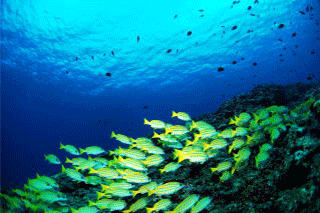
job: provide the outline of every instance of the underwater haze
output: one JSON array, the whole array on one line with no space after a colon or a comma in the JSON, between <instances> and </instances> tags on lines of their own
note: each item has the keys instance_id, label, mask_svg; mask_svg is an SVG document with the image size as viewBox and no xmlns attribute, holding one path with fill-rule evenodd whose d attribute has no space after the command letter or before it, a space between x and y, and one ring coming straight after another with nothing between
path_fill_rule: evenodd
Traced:
<instances>
[{"instance_id":1,"label":"underwater haze","mask_svg":"<svg viewBox=\"0 0 320 213\"><path fill-rule=\"evenodd\" d=\"M1 24L1 188L20 187L27 182L28 177L33 178L38 174L45 175L52 175L61 171L61 165L49 165L44 159L44 155L50 153L57 155L64 162L66 153L59 149L60 143L73 145L77 147L100 146L108 150L117 148L120 143L110 137L112 131L135 138L153 134L151 129L143 125L144 118L172 122L171 111L186 112L193 118L214 111L224 102L238 94L247 93L257 85L270 84L310 83L319 81L320 65L320 2L316 0L246 0L233 1L229 0L165 0L157 2L143 0L139 1L59 0L4 0L1 4L2 19Z\"/></svg>"}]
</instances>

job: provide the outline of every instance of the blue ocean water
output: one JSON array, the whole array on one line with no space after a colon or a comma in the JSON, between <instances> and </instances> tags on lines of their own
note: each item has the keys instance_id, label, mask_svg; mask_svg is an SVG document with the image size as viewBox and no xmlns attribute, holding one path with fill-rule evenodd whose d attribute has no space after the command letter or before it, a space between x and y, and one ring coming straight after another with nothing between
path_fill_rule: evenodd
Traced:
<instances>
[{"instance_id":1,"label":"blue ocean water","mask_svg":"<svg viewBox=\"0 0 320 213\"><path fill-rule=\"evenodd\" d=\"M278 0L222 1L162 1L156 4L149 1L119 1L112 3L105 1L58 1L38 0L16 1L8 0L1 3L2 20L1 25L1 184L3 188L20 187L36 174L54 175L61 170L61 166L49 165L43 158L44 154L53 153L65 161L66 153L59 149L60 142L83 148L94 144L111 150L121 144L110 138L111 130L134 138L153 133L151 129L143 124L143 119L158 119L172 123L171 110L187 112L193 117L214 111L225 101L240 93L246 93L257 85L273 83L285 85L290 83L319 81L320 61L320 2L315 0L283 1Z\"/></svg>"}]
</instances>

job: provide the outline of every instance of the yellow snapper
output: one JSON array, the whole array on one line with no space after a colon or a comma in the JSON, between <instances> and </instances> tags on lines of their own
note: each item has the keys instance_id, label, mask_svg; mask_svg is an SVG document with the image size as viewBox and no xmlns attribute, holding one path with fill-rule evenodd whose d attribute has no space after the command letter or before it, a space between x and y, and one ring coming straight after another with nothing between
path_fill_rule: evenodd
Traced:
<instances>
[{"instance_id":1,"label":"yellow snapper","mask_svg":"<svg viewBox=\"0 0 320 213\"><path fill-rule=\"evenodd\" d=\"M181 120L186 121L190 121L191 119L191 118L187 113L183 112L178 112L178 113L174 111L172 113L172 117L177 117Z\"/></svg>"},{"instance_id":2,"label":"yellow snapper","mask_svg":"<svg viewBox=\"0 0 320 213\"><path fill-rule=\"evenodd\" d=\"M174 193L178 191L184 187L183 185L182 185L178 182L170 182L166 183L156 187L154 190L150 190L148 193L149 196L153 194L155 194L159 196L164 195L169 195Z\"/></svg>"},{"instance_id":3,"label":"yellow snapper","mask_svg":"<svg viewBox=\"0 0 320 213\"><path fill-rule=\"evenodd\" d=\"M80 153L78 149L72 145L63 145L61 142L60 145L60 149L63 149L67 152L73 155L80 155Z\"/></svg>"},{"instance_id":4,"label":"yellow snapper","mask_svg":"<svg viewBox=\"0 0 320 213\"><path fill-rule=\"evenodd\" d=\"M125 159L120 156L119 156L117 160L123 167L129 168L139 171L147 171L147 169L142 162L142 161L131 158L127 158Z\"/></svg>"},{"instance_id":5,"label":"yellow snapper","mask_svg":"<svg viewBox=\"0 0 320 213\"><path fill-rule=\"evenodd\" d=\"M259 168L261 164L262 163L266 161L269 157L269 155L267 151L262 151L264 150L260 151L256 157L255 158L256 163L256 167Z\"/></svg>"},{"instance_id":6,"label":"yellow snapper","mask_svg":"<svg viewBox=\"0 0 320 213\"><path fill-rule=\"evenodd\" d=\"M98 163L93 160L86 160L82 162L78 165L74 167L76 168L75 169L78 171L81 170L85 170L91 168L92 168Z\"/></svg>"},{"instance_id":7,"label":"yellow snapper","mask_svg":"<svg viewBox=\"0 0 320 213\"><path fill-rule=\"evenodd\" d=\"M168 199L163 199L161 200L154 204L155 205L151 208L146 208L147 213L152 213L154 211L158 212L158 211L162 210L166 210L171 204L172 202Z\"/></svg>"},{"instance_id":8,"label":"yellow snapper","mask_svg":"<svg viewBox=\"0 0 320 213\"><path fill-rule=\"evenodd\" d=\"M114 169L106 167L104 168L103 168L96 170L92 168L90 168L89 173L90 174L97 174L102 177L104 177L110 179L120 179L121 177L119 173Z\"/></svg>"},{"instance_id":9,"label":"yellow snapper","mask_svg":"<svg viewBox=\"0 0 320 213\"><path fill-rule=\"evenodd\" d=\"M140 194L148 193L150 191L155 189L158 185L156 182L151 182L149 183L148 183L142 186L137 190L135 191L131 191L133 192L133 196L134 198L137 194L141 193Z\"/></svg>"},{"instance_id":10,"label":"yellow snapper","mask_svg":"<svg viewBox=\"0 0 320 213\"><path fill-rule=\"evenodd\" d=\"M128 136L120 134L115 134L114 131L112 131L111 136L111 138L115 138L122 143L131 145L133 142L132 142L131 138L128 137Z\"/></svg>"},{"instance_id":11,"label":"yellow snapper","mask_svg":"<svg viewBox=\"0 0 320 213\"><path fill-rule=\"evenodd\" d=\"M176 151L178 156L178 163L179 163L184 160L187 159L191 162L198 163L203 163L208 160L208 156L204 151L200 150L193 149L192 151L191 151L187 154L186 155L183 151L179 150Z\"/></svg>"},{"instance_id":12,"label":"yellow snapper","mask_svg":"<svg viewBox=\"0 0 320 213\"><path fill-rule=\"evenodd\" d=\"M243 140L239 138L236 138L229 147L228 153L231 153L232 150L241 148L244 144L245 145L246 142Z\"/></svg>"},{"instance_id":13,"label":"yellow snapper","mask_svg":"<svg viewBox=\"0 0 320 213\"><path fill-rule=\"evenodd\" d=\"M213 149L221 149L226 147L227 145L228 147L228 143L227 140L223 139L216 139L212 141L211 142L210 144L204 143L203 146L204 148L202 149L206 150L210 148Z\"/></svg>"},{"instance_id":14,"label":"yellow snapper","mask_svg":"<svg viewBox=\"0 0 320 213\"><path fill-rule=\"evenodd\" d=\"M127 182L134 183L146 183L151 182L151 179L146 175L139 172L132 174L126 174L121 177L127 181Z\"/></svg>"},{"instance_id":15,"label":"yellow snapper","mask_svg":"<svg viewBox=\"0 0 320 213\"><path fill-rule=\"evenodd\" d=\"M248 132L246 128L240 126L236 128L234 132L235 136L244 136L248 134Z\"/></svg>"},{"instance_id":16,"label":"yellow snapper","mask_svg":"<svg viewBox=\"0 0 320 213\"><path fill-rule=\"evenodd\" d=\"M226 172L225 170L219 178L221 183L222 182L229 180L232 176L231 172L227 170Z\"/></svg>"},{"instance_id":17,"label":"yellow snapper","mask_svg":"<svg viewBox=\"0 0 320 213\"><path fill-rule=\"evenodd\" d=\"M250 149L247 147L243 147L245 148L240 149L238 153L236 154L234 154L234 158L236 162L241 162L246 160L250 157L251 153Z\"/></svg>"},{"instance_id":18,"label":"yellow snapper","mask_svg":"<svg viewBox=\"0 0 320 213\"><path fill-rule=\"evenodd\" d=\"M180 125L175 125L173 126L172 126L169 128L166 127L165 130L165 134L167 134L171 133L173 135L180 136L178 135L183 135L189 132L189 129L188 131L187 127Z\"/></svg>"},{"instance_id":19,"label":"yellow snapper","mask_svg":"<svg viewBox=\"0 0 320 213\"><path fill-rule=\"evenodd\" d=\"M160 155L152 155L148 156L146 160L142 161L145 165L149 167L152 166L156 166L160 164L164 161L164 158Z\"/></svg>"},{"instance_id":20,"label":"yellow snapper","mask_svg":"<svg viewBox=\"0 0 320 213\"><path fill-rule=\"evenodd\" d=\"M154 134L152 138L158 138L162 140L163 141L165 141L171 143L177 143L178 141L175 136L174 136L170 134L164 134L166 133L161 134L157 134L155 131Z\"/></svg>"},{"instance_id":21,"label":"yellow snapper","mask_svg":"<svg viewBox=\"0 0 320 213\"><path fill-rule=\"evenodd\" d=\"M164 172L171 172L175 171L179 168L180 168L181 165L179 163L173 162L168 163L167 165L165 165L163 169L159 169L161 174Z\"/></svg>"},{"instance_id":22,"label":"yellow snapper","mask_svg":"<svg viewBox=\"0 0 320 213\"><path fill-rule=\"evenodd\" d=\"M158 120L154 120L148 121L145 117L144 122L145 125L149 125L154 129L164 129L166 125L165 122Z\"/></svg>"},{"instance_id":23,"label":"yellow snapper","mask_svg":"<svg viewBox=\"0 0 320 213\"><path fill-rule=\"evenodd\" d=\"M85 154L93 155L97 155L101 154L105 152L105 150L98 146L92 146L88 147L84 149L81 149L80 147L80 154L87 153Z\"/></svg>"},{"instance_id":24,"label":"yellow snapper","mask_svg":"<svg viewBox=\"0 0 320 213\"><path fill-rule=\"evenodd\" d=\"M96 207L92 207L86 206L87 207L82 207L77 210L72 208L71 207L71 212L74 213L98 213L99 211Z\"/></svg>"},{"instance_id":25,"label":"yellow snapper","mask_svg":"<svg viewBox=\"0 0 320 213\"><path fill-rule=\"evenodd\" d=\"M109 194L111 194L113 196L121 197L125 197L132 196L132 192L128 189L118 188L108 188L110 189L105 189L103 194L105 196Z\"/></svg>"},{"instance_id":26,"label":"yellow snapper","mask_svg":"<svg viewBox=\"0 0 320 213\"><path fill-rule=\"evenodd\" d=\"M118 151L119 155L128 157L138 160L142 160L146 159L146 154L140 150L136 149L127 149L119 148Z\"/></svg>"},{"instance_id":27,"label":"yellow snapper","mask_svg":"<svg viewBox=\"0 0 320 213\"><path fill-rule=\"evenodd\" d=\"M122 200L112 200L114 201L110 204L109 205L107 208L108 209L111 211L115 211L119 210L117 211L123 210L126 206L126 202Z\"/></svg>"},{"instance_id":28,"label":"yellow snapper","mask_svg":"<svg viewBox=\"0 0 320 213\"><path fill-rule=\"evenodd\" d=\"M65 201L68 199L62 196L64 195L63 193L59 193L54 191L50 191L46 190L47 191L41 191L39 195L36 197L39 199L46 202L51 203L57 202L60 201Z\"/></svg>"},{"instance_id":29,"label":"yellow snapper","mask_svg":"<svg viewBox=\"0 0 320 213\"><path fill-rule=\"evenodd\" d=\"M218 136L222 138L231 138L235 136L235 131L232 129L228 129L224 130L222 132L218 133Z\"/></svg>"},{"instance_id":30,"label":"yellow snapper","mask_svg":"<svg viewBox=\"0 0 320 213\"><path fill-rule=\"evenodd\" d=\"M48 155L44 155L45 158L49 163L54 164L58 164L56 165L61 164L61 161L60 160L56 155L52 154L46 154Z\"/></svg>"},{"instance_id":31,"label":"yellow snapper","mask_svg":"<svg viewBox=\"0 0 320 213\"><path fill-rule=\"evenodd\" d=\"M72 179L76 181L81 181L85 182L86 181L84 177L81 173L74 169L70 168L65 168L62 164L62 172L64 173Z\"/></svg>"},{"instance_id":32,"label":"yellow snapper","mask_svg":"<svg viewBox=\"0 0 320 213\"><path fill-rule=\"evenodd\" d=\"M126 182L113 182L115 183L110 183L112 184L108 185L101 184L102 188L102 190L118 188L126 189L130 189L134 187L134 185Z\"/></svg>"},{"instance_id":33,"label":"yellow snapper","mask_svg":"<svg viewBox=\"0 0 320 213\"><path fill-rule=\"evenodd\" d=\"M102 199L95 202L89 200L88 203L89 203L88 206L96 206L100 209L104 209L108 208L108 206L115 200L106 198L104 199Z\"/></svg>"},{"instance_id":34,"label":"yellow snapper","mask_svg":"<svg viewBox=\"0 0 320 213\"><path fill-rule=\"evenodd\" d=\"M149 154L158 154L162 155L160 154L165 154L164 150L161 148L157 146L147 146L140 148L145 151Z\"/></svg>"},{"instance_id":35,"label":"yellow snapper","mask_svg":"<svg viewBox=\"0 0 320 213\"><path fill-rule=\"evenodd\" d=\"M212 200L213 199L209 197L205 197L203 198L196 203L192 208L190 213L198 213L205 209L211 202Z\"/></svg>"},{"instance_id":36,"label":"yellow snapper","mask_svg":"<svg viewBox=\"0 0 320 213\"><path fill-rule=\"evenodd\" d=\"M144 197L145 198L141 198L139 199L134 203L130 206L128 210L124 210L123 213L126 213L135 212L146 207L148 203L148 199Z\"/></svg>"},{"instance_id":37,"label":"yellow snapper","mask_svg":"<svg viewBox=\"0 0 320 213\"><path fill-rule=\"evenodd\" d=\"M226 162L222 162L217 165L217 167L213 168L211 168L211 170L213 173L217 171L218 172L220 172L230 169L232 165L232 163L228 161L224 161Z\"/></svg>"},{"instance_id":38,"label":"yellow snapper","mask_svg":"<svg viewBox=\"0 0 320 213\"><path fill-rule=\"evenodd\" d=\"M195 128L200 131L202 129L212 129L213 127L213 129L215 128L211 125L203 121L198 121L196 122L192 121L192 124L190 126L190 130L194 129Z\"/></svg>"},{"instance_id":39,"label":"yellow snapper","mask_svg":"<svg viewBox=\"0 0 320 213\"><path fill-rule=\"evenodd\" d=\"M169 213L183 213L187 211L194 206L197 201L199 200L200 196L195 194L191 195L190 195L182 201L179 205L175 207L173 211L166 212Z\"/></svg>"},{"instance_id":40,"label":"yellow snapper","mask_svg":"<svg viewBox=\"0 0 320 213\"><path fill-rule=\"evenodd\" d=\"M72 165L78 165L85 161L87 161L87 159L80 157L69 159L67 156L65 163L72 163Z\"/></svg>"}]
</instances>

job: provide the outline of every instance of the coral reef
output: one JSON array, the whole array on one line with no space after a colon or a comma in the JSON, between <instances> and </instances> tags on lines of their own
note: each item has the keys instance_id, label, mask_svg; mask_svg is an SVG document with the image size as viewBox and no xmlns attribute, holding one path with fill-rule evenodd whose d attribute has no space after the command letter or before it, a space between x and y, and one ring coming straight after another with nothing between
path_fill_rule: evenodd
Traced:
<instances>
[{"instance_id":1,"label":"coral reef","mask_svg":"<svg viewBox=\"0 0 320 213\"><path fill-rule=\"evenodd\" d=\"M285 86L275 85L256 86L249 94L242 94L225 103L215 112L191 119L186 113L173 113L177 118L186 121L185 125L173 125L153 120L144 122L159 132L151 138L141 139L133 139L123 135L112 133L113 137L130 147L111 151L108 155L100 154L101 150L97 147L86 148L93 153L99 151L99 157L85 159L85 163L67 169L53 177L39 176L35 179L30 179L24 190L18 189L1 193L2 203L1 212L105 212L115 211L134 212L159 211L182 212L216 212L317 212L320 208L320 122L320 85L299 83ZM130 184L126 190L118 191L110 188L114 184ZM102 202L96 195L108 197ZM55 183L42 185L45 181ZM96 162L93 166L87 162ZM74 164L74 159L67 159ZM113 170L103 170L108 167ZM147 142L153 145L148 147Z\"/></svg>"}]
</instances>

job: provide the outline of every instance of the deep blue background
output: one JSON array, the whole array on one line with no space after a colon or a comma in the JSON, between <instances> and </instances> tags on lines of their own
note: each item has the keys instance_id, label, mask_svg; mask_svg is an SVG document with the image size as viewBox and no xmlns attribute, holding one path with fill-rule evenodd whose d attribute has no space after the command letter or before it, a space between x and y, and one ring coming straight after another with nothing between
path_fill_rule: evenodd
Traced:
<instances>
[{"instance_id":1,"label":"deep blue background","mask_svg":"<svg viewBox=\"0 0 320 213\"><path fill-rule=\"evenodd\" d=\"M236 94L248 92L256 85L271 83L285 84L299 82L319 82L320 63L319 46L319 1L299 1L285 2L276 0L255 4L251 1L234 5L229 1L219 5L222 9L217 11L210 1L198 1L196 7L192 4L183 9L179 4L160 10L150 12L148 17L141 16L136 22L124 26L131 10L127 9L113 12L118 18L108 21L88 17L75 21L65 18L65 14L54 14L50 8L42 11L37 1L16 1L4 1L2 5L3 19L1 45L1 184L3 188L21 186L37 173L41 174L52 175L60 171L62 166L50 165L43 158L44 154L52 153L57 155L62 161L71 156L59 148L60 142L83 148L93 145L101 146L107 150L113 149L121 144L110 138L111 130L134 138L145 136L152 133L152 129L142 124L145 117L149 120L157 119L176 124L178 119L171 118L172 110L187 112L193 117L216 110L222 102L231 98ZM88 13L93 13L92 17L100 17L101 9L93 7ZM204 9L205 16L201 18L198 9ZM163 23L156 24L161 18L168 14ZM226 67L223 72L216 71L219 66ZM286 23L282 30L277 27L279 23ZM306 12L306 8L312 5L314 10ZM187 30L192 30L192 36L186 36ZM139 43L135 42L137 34L141 36ZM106 71L112 73L111 77L104 76ZM230 29L235 25L239 25L235 31ZM250 11L246 10L249 5L254 8ZM156 14L154 20L150 18L152 13ZM297 37L292 37L292 32L297 32ZM165 52L170 48L174 50L170 53ZM178 13L178 17L174 20L174 13ZM111 53L111 49L116 52L114 57ZM254 33L246 33L251 28ZM70 6L68 13L73 14ZM298 11L305 11L304 15ZM124 19L119 19L123 15Z\"/></svg>"}]
</instances>

